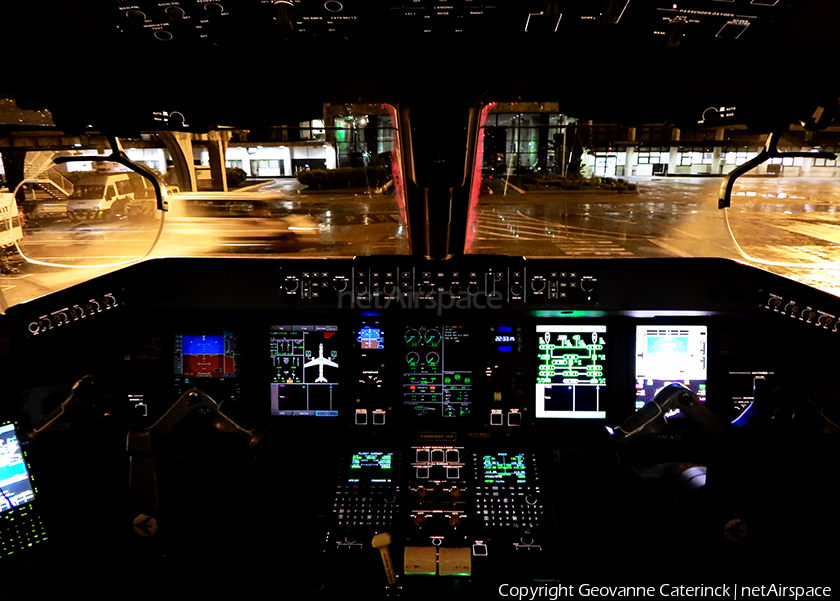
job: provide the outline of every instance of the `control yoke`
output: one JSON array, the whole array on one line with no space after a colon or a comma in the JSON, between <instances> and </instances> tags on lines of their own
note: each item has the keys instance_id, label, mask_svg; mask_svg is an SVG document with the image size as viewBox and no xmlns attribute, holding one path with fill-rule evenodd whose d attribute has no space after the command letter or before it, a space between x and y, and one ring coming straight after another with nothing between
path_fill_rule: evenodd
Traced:
<instances>
[{"instance_id":1,"label":"control yoke","mask_svg":"<svg viewBox=\"0 0 840 601\"><path fill-rule=\"evenodd\" d=\"M193 388L182 395L164 415L150 428L129 432L127 439L127 450L130 460L130 500L132 509L138 512L138 518L153 515L158 511L157 469L151 443L153 434L158 440L171 434L180 423L194 413L205 414L213 414L212 425L216 430L244 440L251 448L258 443L263 433L244 429L220 411L219 404L208 395L198 389ZM141 536L149 535L147 527L144 531L137 530Z\"/></svg>"},{"instance_id":2,"label":"control yoke","mask_svg":"<svg viewBox=\"0 0 840 601\"><path fill-rule=\"evenodd\" d=\"M650 401L641 409L629 417L617 428L608 430L615 440L625 444L640 437L661 432L666 427L667 421L666 414L675 409L679 409L682 413L693 420L716 441L724 435L726 428L705 406L693 392L681 384L673 383L665 387Z\"/></svg>"}]
</instances>

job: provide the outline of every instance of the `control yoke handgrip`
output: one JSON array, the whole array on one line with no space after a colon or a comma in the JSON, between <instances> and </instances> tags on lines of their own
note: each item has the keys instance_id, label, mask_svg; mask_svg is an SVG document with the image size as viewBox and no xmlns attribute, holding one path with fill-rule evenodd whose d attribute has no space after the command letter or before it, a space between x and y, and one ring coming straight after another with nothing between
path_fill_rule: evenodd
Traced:
<instances>
[{"instance_id":1,"label":"control yoke handgrip","mask_svg":"<svg viewBox=\"0 0 840 601\"><path fill-rule=\"evenodd\" d=\"M617 428L609 430L613 437L619 442L626 443L632 439L660 432L664 429L667 423L666 414L674 409L678 409L685 415L693 420L714 439L720 438L725 432L725 427L705 406L693 392L683 385L676 383L672 383L665 387L650 401L641 409L629 417Z\"/></svg>"}]
</instances>

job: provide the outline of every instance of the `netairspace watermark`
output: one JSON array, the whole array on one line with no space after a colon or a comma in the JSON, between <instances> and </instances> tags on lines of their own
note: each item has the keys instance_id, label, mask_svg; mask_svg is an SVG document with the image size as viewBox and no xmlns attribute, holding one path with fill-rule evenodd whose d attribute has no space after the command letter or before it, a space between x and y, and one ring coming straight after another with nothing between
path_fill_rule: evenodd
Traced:
<instances>
[{"instance_id":1,"label":"netairspace watermark","mask_svg":"<svg viewBox=\"0 0 840 601\"><path fill-rule=\"evenodd\" d=\"M533 586L519 586L508 584L501 584L498 589L499 597L531 601L546 599L553 601L566 598L629 597L638 598L719 597L746 601L753 598L763 598L802 599L831 597L832 588L828 586L790 586L779 584L755 586L722 585L712 586L703 584L695 586L664 584L657 586L602 586L593 584L565 585L560 584Z\"/></svg>"},{"instance_id":2,"label":"netairspace watermark","mask_svg":"<svg viewBox=\"0 0 840 601\"><path fill-rule=\"evenodd\" d=\"M480 310L485 309L496 310L501 308L504 300L502 293L472 295L468 294L458 295L443 291L425 295L414 292L391 297L382 295L374 294L367 297L360 297L351 291L341 291L338 296L338 309L348 308L366 311L371 310L384 310L395 308L436 310L438 315L447 310L454 309L476 309Z\"/></svg>"}]
</instances>

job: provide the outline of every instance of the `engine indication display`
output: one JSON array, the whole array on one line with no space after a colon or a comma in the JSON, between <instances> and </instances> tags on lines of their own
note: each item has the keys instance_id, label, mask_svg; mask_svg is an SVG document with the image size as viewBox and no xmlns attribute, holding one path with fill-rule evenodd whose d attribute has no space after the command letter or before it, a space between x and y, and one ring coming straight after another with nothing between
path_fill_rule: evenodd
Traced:
<instances>
[{"instance_id":1,"label":"engine indication display","mask_svg":"<svg viewBox=\"0 0 840 601\"><path fill-rule=\"evenodd\" d=\"M535 412L536 418L578 418L601 419L606 418L604 390L606 386L605 364L606 360L605 347L606 325L536 325L536 332L538 373L536 387Z\"/></svg>"},{"instance_id":2,"label":"engine indication display","mask_svg":"<svg viewBox=\"0 0 840 601\"><path fill-rule=\"evenodd\" d=\"M271 398L271 415L290 416L338 416L337 408L340 367L340 352L338 342L338 327L333 325L297 325L293 326L271 326L270 349L272 367Z\"/></svg>"},{"instance_id":3,"label":"engine indication display","mask_svg":"<svg viewBox=\"0 0 840 601\"><path fill-rule=\"evenodd\" d=\"M470 414L472 388L471 347L470 333L463 326L430 326L407 327L404 334L403 404L419 416L434 416L448 418L460 417Z\"/></svg>"}]
</instances>

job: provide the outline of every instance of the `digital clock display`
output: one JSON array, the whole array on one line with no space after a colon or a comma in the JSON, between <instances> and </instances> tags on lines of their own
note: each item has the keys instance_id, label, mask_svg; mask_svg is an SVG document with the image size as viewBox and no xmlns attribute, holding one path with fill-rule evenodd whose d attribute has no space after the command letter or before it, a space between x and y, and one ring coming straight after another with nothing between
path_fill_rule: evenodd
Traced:
<instances>
[{"instance_id":1,"label":"digital clock display","mask_svg":"<svg viewBox=\"0 0 840 601\"><path fill-rule=\"evenodd\" d=\"M515 342L516 340L515 336L511 335L496 335L495 338L495 342Z\"/></svg>"}]
</instances>

